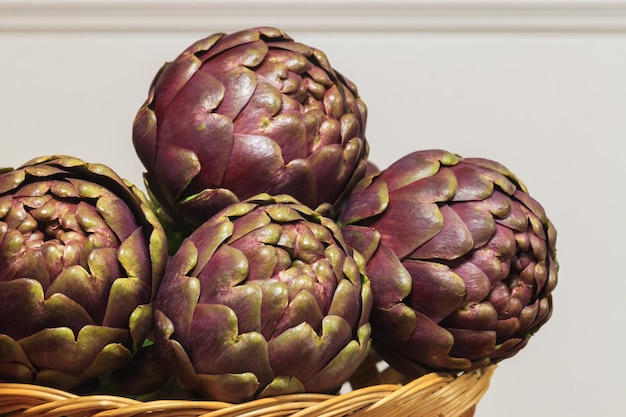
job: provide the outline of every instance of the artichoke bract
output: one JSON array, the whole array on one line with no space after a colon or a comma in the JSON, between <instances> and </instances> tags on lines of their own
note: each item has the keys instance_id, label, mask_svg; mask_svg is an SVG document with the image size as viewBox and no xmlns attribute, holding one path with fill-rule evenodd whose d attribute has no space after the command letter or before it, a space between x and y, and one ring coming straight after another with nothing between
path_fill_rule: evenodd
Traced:
<instances>
[{"instance_id":1,"label":"artichoke bract","mask_svg":"<svg viewBox=\"0 0 626 417\"><path fill-rule=\"evenodd\" d=\"M155 345L165 365L181 386L205 398L231 402L241 402L255 398L302 392L331 392L339 388L366 358L371 343L368 319L372 298L362 258L345 245L337 225L289 196L272 196L262 194L229 206L204 223L186 238L168 263L155 303Z\"/></svg>"},{"instance_id":2,"label":"artichoke bract","mask_svg":"<svg viewBox=\"0 0 626 417\"><path fill-rule=\"evenodd\" d=\"M229 34L218 33L198 41L162 67L152 82L148 98L138 112L133 126L133 141L136 152L145 167L144 180L161 216L174 222L179 232L185 224L189 232L226 206L262 193L291 195L304 204L316 209L321 204L335 205L364 176L369 149L365 136L367 110L353 83L333 69L323 51L295 41L278 28L260 27Z\"/></svg>"},{"instance_id":3,"label":"artichoke bract","mask_svg":"<svg viewBox=\"0 0 626 417\"><path fill-rule=\"evenodd\" d=\"M541 205L529 195L523 183L499 162L478 158L464 158L443 150L422 150L404 156L379 173L368 176L358 184L342 211L340 222L345 241L363 255L374 298L371 316L373 348L395 369L409 376L418 376L431 371L465 371L487 366L514 355L528 343L530 337L550 318L552 311L552 292L557 282L556 231Z\"/></svg>"},{"instance_id":4,"label":"artichoke bract","mask_svg":"<svg viewBox=\"0 0 626 417\"><path fill-rule=\"evenodd\" d=\"M0 175L0 380L45 385L69 390L90 384L100 377L126 365L141 347L152 326L152 302L167 261L167 245L164 232L143 193L104 165L87 163L71 156L52 156L35 159Z\"/></svg>"}]
</instances>

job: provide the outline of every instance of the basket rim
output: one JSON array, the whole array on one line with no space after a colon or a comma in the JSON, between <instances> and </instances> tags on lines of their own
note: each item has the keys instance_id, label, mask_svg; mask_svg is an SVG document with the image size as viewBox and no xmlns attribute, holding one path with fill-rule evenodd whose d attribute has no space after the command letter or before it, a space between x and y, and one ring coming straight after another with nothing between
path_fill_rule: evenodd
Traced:
<instances>
[{"instance_id":1,"label":"basket rim","mask_svg":"<svg viewBox=\"0 0 626 417\"><path fill-rule=\"evenodd\" d=\"M345 416L366 417L397 415L404 410L411 411L411 415L423 417L447 417L468 416L467 411L474 408L487 390L496 365L490 366L456 375L442 372L432 372L403 384L383 383L360 388L340 394L299 393L257 399L238 404L209 400L192 400L158 399L146 401L112 395L97 394L81 396L58 389L33 384L0 382L0 413L15 412L21 416L45 415L50 417L59 416L127 417L154 415L165 416L182 416L224 417L241 416L251 417L260 416L281 416L304 417L322 416L331 417Z\"/></svg>"}]
</instances>

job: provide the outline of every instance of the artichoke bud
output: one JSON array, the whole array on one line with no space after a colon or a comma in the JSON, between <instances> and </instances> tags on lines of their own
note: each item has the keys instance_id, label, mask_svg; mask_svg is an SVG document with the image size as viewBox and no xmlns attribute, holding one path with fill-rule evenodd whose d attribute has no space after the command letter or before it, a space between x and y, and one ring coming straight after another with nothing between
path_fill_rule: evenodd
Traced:
<instances>
[{"instance_id":1,"label":"artichoke bud","mask_svg":"<svg viewBox=\"0 0 626 417\"><path fill-rule=\"evenodd\" d=\"M369 317L372 299L363 259L344 244L339 228L334 222L287 195L259 194L222 210L198 227L181 245L169 262L155 303L155 345L164 363L183 387L203 397L231 402L240 402L260 397L299 392L335 392L366 357L371 343Z\"/></svg>"},{"instance_id":2,"label":"artichoke bud","mask_svg":"<svg viewBox=\"0 0 626 417\"><path fill-rule=\"evenodd\" d=\"M332 67L322 51L296 41L277 28L259 27L228 34L218 33L196 42L159 70L154 78L146 101L136 115L133 130L134 147L145 168L146 185L153 200L165 217L189 232L223 208L262 193L291 195L312 209L324 204L336 206L365 174L369 147L365 137L367 109L354 84Z\"/></svg>"},{"instance_id":3,"label":"artichoke bud","mask_svg":"<svg viewBox=\"0 0 626 417\"><path fill-rule=\"evenodd\" d=\"M142 192L103 165L91 164L69 156L51 156L34 159L0 175L0 350L0 380L41 384L70 390L124 366L138 350L152 327L152 302L167 260L167 245L165 234Z\"/></svg>"},{"instance_id":4,"label":"artichoke bud","mask_svg":"<svg viewBox=\"0 0 626 417\"><path fill-rule=\"evenodd\" d=\"M399 371L412 377L433 371L466 371L496 363L517 353L550 317L552 310L552 292L557 282L556 231L541 205L529 195L525 185L504 166L494 161L480 158L466 158L441 150L424 150L405 155L385 169L367 177L358 184L342 207L339 220L346 243L363 254L373 294L371 318L373 346L382 357Z\"/></svg>"}]
</instances>

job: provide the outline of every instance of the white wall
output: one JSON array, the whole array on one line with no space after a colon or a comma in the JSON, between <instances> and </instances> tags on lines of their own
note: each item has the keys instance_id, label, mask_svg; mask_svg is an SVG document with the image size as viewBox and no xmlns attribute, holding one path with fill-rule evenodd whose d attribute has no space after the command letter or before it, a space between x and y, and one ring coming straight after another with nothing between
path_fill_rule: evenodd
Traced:
<instances>
[{"instance_id":1,"label":"white wall","mask_svg":"<svg viewBox=\"0 0 626 417\"><path fill-rule=\"evenodd\" d=\"M281 26L298 40L324 50L335 67L356 82L370 110L367 133L373 160L383 167L411 150L440 147L468 156L482 156L498 160L518 174L547 211L559 231L558 252L561 269L553 318L517 356L500 364L489 391L478 407L477 417L567 416L578 417L619 415L626 386L621 379L626 371L623 351L626 310L626 281L622 267L626 221L622 196L626 174L623 162L626 148L626 2L543 3L450 1L446 7L427 1L319 1L312 3L264 2L139 1L23 1L0 0L0 166L14 166L38 155L66 152L94 162L105 162L134 183L141 183L142 167L135 156L130 137L132 122L156 70L192 42L210 33L260 25Z\"/></svg>"}]
</instances>

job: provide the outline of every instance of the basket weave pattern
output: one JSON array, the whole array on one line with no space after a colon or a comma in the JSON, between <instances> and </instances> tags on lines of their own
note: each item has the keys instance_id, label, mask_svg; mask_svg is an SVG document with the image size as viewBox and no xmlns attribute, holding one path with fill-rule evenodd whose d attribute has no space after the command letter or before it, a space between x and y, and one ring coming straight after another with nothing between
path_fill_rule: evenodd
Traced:
<instances>
[{"instance_id":1,"label":"basket weave pattern","mask_svg":"<svg viewBox=\"0 0 626 417\"><path fill-rule=\"evenodd\" d=\"M168 400L140 401L128 398L108 395L96 395L80 396L63 391L29 384L0 383L0 414L8 413L12 416L39 416L54 417L58 416L87 417L189 416L218 417L276 417L281 416L304 417L338 417L342 416L365 417L387 417L400 416L423 417L470 417L474 415L476 405L488 388L495 366L454 376L446 373L431 373L405 383L384 382L398 380L399 375L389 369L367 375L374 367L366 365L365 370L352 381L353 386L382 381L373 385L360 387L339 395L316 394L310 393L286 395L255 400L240 404L233 404L216 401Z\"/></svg>"}]
</instances>

